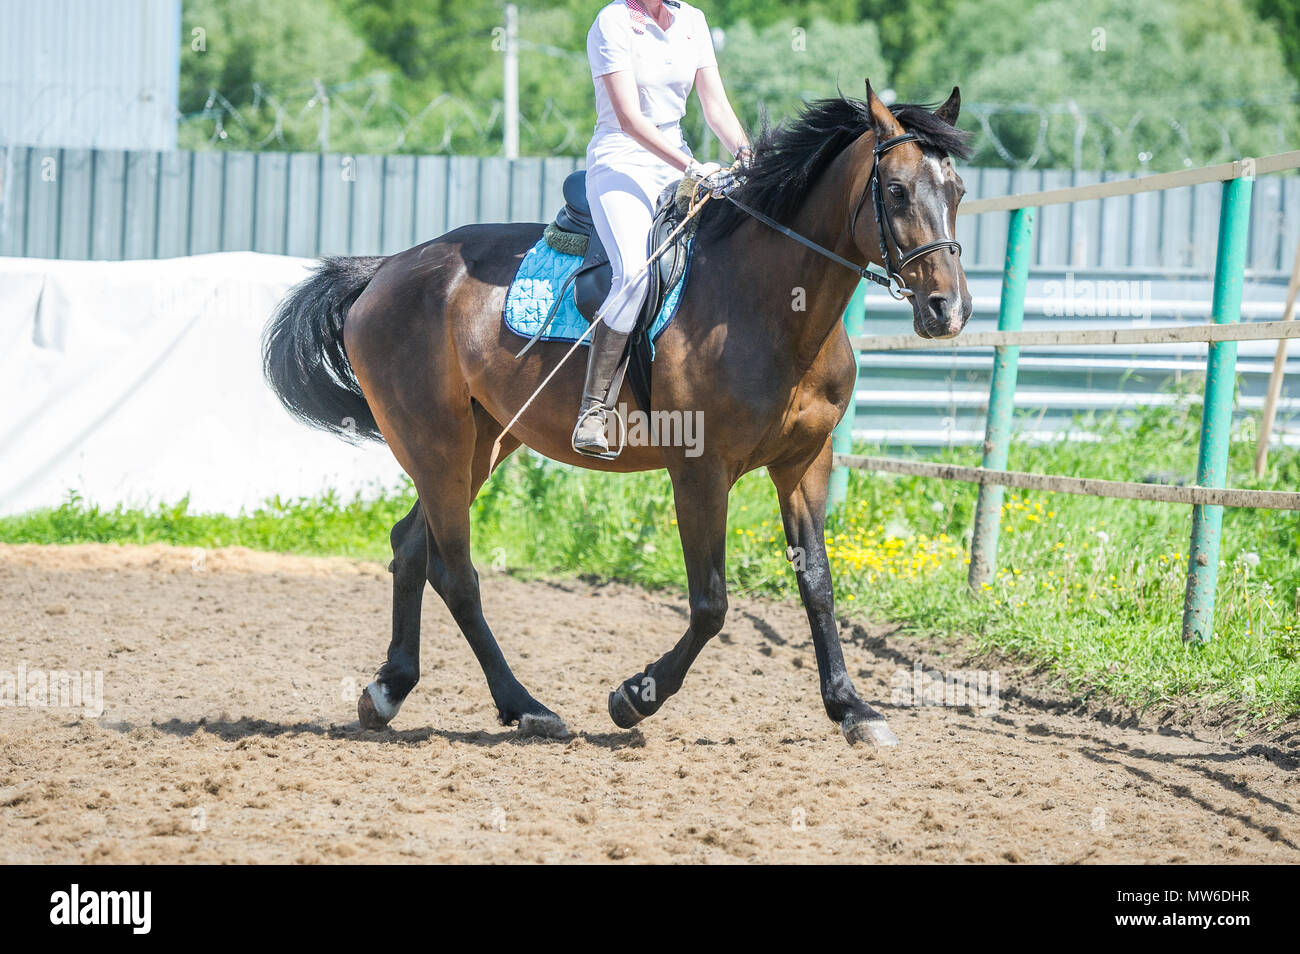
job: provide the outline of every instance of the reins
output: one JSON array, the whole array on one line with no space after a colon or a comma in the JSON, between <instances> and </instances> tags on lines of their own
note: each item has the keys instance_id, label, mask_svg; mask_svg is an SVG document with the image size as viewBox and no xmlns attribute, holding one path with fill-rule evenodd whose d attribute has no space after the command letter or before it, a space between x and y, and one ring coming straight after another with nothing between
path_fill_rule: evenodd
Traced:
<instances>
[{"instance_id":1,"label":"reins","mask_svg":"<svg viewBox=\"0 0 1300 954\"><path fill-rule=\"evenodd\" d=\"M879 177L879 163L881 155L900 144L920 141L916 134L906 133L877 143L873 151L873 163L868 184L855 206L849 224L851 234L855 226L858 215L869 193L872 198L885 274L879 274L871 269L871 263L860 266L783 225L731 195L726 195L729 201L757 220L834 262L857 273L860 277L883 287L897 300L913 296L914 292L906 285L900 273L902 268L918 258L944 247L960 256L962 246L954 240L939 240L924 244L904 253L894 233L881 193ZM899 258L896 265L890 242L899 250Z\"/></svg>"}]
</instances>

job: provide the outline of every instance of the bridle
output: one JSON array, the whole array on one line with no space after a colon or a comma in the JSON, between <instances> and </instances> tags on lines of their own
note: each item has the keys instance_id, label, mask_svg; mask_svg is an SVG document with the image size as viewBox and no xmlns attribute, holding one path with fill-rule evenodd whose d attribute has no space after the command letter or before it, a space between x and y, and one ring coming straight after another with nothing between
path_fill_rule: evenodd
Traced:
<instances>
[{"instance_id":1,"label":"bridle","mask_svg":"<svg viewBox=\"0 0 1300 954\"><path fill-rule=\"evenodd\" d=\"M873 152L873 163L868 183L855 205L849 224L850 234L853 234L858 216L869 194L871 196L885 272L884 276L871 270L871 265L860 266L823 247L728 194L727 198L740 209L763 223L837 263L858 273L860 277L882 286L897 300L914 296L914 291L907 287L900 273L901 269L922 256L943 248L960 256L962 247L955 240L943 239L923 244L907 252L903 251L896 237L883 200L879 174L880 157L894 147L909 142L919 142L919 137L911 133L904 134L876 143ZM896 264L889 244L898 249L898 259Z\"/></svg>"},{"instance_id":2,"label":"bridle","mask_svg":"<svg viewBox=\"0 0 1300 954\"><path fill-rule=\"evenodd\" d=\"M897 299L913 296L913 292L904 286L900 271L911 262L938 249L945 248L960 256L962 246L954 240L944 239L926 243L904 253L894 233L891 221L885 209L879 174L879 163L881 155L899 144L920 141L916 134L907 133L878 143L874 147L873 163L869 184L858 201L850 220L850 235L854 233L857 218L869 190L871 196L880 242L881 255L890 283L897 281L899 287L897 295L891 285L886 286ZM899 260L895 266L889 245L890 241L899 251Z\"/></svg>"}]
</instances>

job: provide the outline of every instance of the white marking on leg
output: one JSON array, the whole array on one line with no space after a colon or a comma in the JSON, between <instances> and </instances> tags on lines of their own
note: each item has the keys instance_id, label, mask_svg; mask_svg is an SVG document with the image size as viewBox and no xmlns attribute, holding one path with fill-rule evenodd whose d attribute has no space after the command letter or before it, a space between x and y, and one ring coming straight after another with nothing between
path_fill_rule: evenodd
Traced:
<instances>
[{"instance_id":1,"label":"white marking on leg","mask_svg":"<svg viewBox=\"0 0 1300 954\"><path fill-rule=\"evenodd\" d=\"M371 699L377 713L384 721L391 721L399 711L401 703L391 701L385 687L377 682L373 682L368 685L366 690Z\"/></svg>"}]
</instances>

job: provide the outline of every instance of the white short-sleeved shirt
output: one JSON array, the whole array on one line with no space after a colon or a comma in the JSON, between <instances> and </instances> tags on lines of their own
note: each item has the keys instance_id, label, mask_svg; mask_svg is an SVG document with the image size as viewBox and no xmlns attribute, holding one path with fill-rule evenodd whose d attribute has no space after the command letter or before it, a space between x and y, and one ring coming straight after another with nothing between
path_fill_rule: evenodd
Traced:
<instances>
[{"instance_id":1,"label":"white short-sleeved shirt","mask_svg":"<svg viewBox=\"0 0 1300 954\"><path fill-rule=\"evenodd\" d=\"M651 122L661 126L679 121L684 115L687 101L698 69L716 65L716 58L709 29L702 11L684 2L664 0L674 19L665 32L637 0L615 0L600 11L588 33L587 51L594 84L597 113L596 135L620 131L620 126L601 77L617 71L631 71L638 89L641 111Z\"/></svg>"}]
</instances>

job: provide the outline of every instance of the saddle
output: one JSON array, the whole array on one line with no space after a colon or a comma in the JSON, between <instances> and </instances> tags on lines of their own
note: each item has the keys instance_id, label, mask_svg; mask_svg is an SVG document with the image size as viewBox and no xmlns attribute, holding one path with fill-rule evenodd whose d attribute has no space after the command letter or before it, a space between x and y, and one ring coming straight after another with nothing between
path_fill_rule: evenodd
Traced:
<instances>
[{"instance_id":1,"label":"saddle","mask_svg":"<svg viewBox=\"0 0 1300 954\"><path fill-rule=\"evenodd\" d=\"M578 170L566 177L562 189L566 205L557 215L554 224L555 230L586 238L583 260L573 277L575 303L583 316L590 322L608 296L612 282L612 271L607 253L593 225L586 193L585 170ZM685 269L688 234L684 233L667 249L650 270L648 294L636 324L649 323L662 307L664 298L681 278ZM647 255L654 251L680 223L676 200L679 185L675 183L666 187L657 199L651 228L647 238ZM556 243L548 239L554 248Z\"/></svg>"},{"instance_id":2,"label":"saddle","mask_svg":"<svg viewBox=\"0 0 1300 954\"><path fill-rule=\"evenodd\" d=\"M545 333L571 284L578 311L590 324L612 288L612 264L593 223L586 192L586 170L577 170L566 177L561 188L565 204L543 233L547 244L560 253L583 256L581 264L566 280L541 325L518 355L522 356ZM650 363L653 352L648 332L671 290L682 280L689 259L689 245L697 223L693 219L649 269L647 294L629 340L628 349L616 375L617 380L626 372L638 404L644 412L650 412ZM679 225L689 208L694 182L684 178L665 187L657 199L647 242L647 256L655 251Z\"/></svg>"},{"instance_id":3,"label":"saddle","mask_svg":"<svg viewBox=\"0 0 1300 954\"><path fill-rule=\"evenodd\" d=\"M565 282L539 330L519 354L524 354L548 327L564 296L572 284L574 300L580 314L590 323L608 296L612 285L612 267L599 235L595 230L586 193L585 170L577 170L565 178L562 188L565 205L543 232L548 245L561 253L582 256L582 262ZM649 287L633 333L647 329L663 306L666 297L683 277L688 259L688 244L694 230L692 222L659 258L648 274ZM656 201L655 211L647 240L647 256L657 249L677 227L689 206L691 182L683 180L665 187Z\"/></svg>"}]
</instances>

